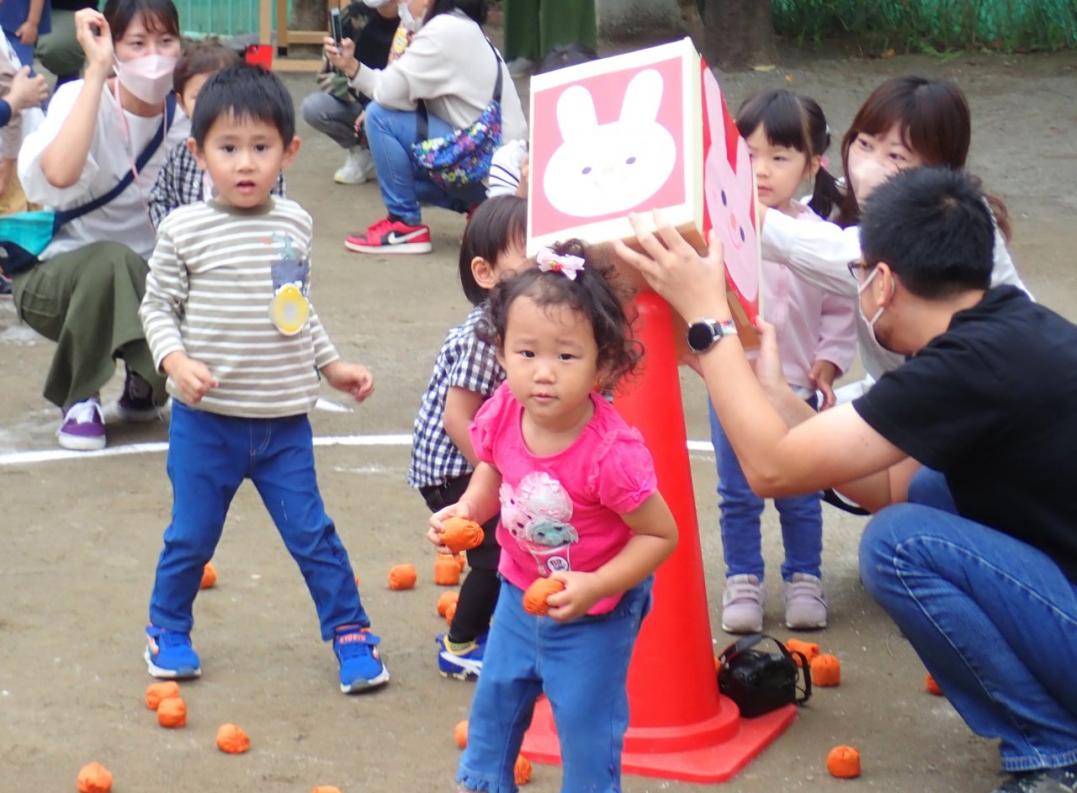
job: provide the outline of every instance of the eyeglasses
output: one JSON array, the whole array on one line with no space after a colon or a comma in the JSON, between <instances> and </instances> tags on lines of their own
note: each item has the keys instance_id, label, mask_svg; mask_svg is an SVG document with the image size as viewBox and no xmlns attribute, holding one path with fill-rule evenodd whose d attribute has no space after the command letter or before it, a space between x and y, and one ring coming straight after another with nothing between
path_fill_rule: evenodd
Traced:
<instances>
[{"instance_id":1,"label":"eyeglasses","mask_svg":"<svg viewBox=\"0 0 1077 793\"><path fill-rule=\"evenodd\" d=\"M862 258L848 262L847 268L852 278L858 283L860 282L859 272L873 269L873 265L868 265L862 261Z\"/></svg>"}]
</instances>

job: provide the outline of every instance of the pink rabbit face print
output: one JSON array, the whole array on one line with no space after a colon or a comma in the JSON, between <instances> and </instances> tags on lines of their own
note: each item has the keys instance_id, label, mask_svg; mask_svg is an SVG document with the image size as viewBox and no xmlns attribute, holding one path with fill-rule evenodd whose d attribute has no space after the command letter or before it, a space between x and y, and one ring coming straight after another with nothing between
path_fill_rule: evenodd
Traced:
<instances>
[{"instance_id":1,"label":"pink rabbit face print","mask_svg":"<svg viewBox=\"0 0 1077 793\"><path fill-rule=\"evenodd\" d=\"M706 205L711 225L718 234L723 244L727 273L745 301L755 304L759 294L757 233L752 221L753 215L754 195L751 165L746 143L736 132L736 127L726 123L721 93L717 80L708 68L703 69L703 88L711 138L705 161L704 192ZM730 151L734 152L734 165L730 164ZM727 138L730 130L736 139Z\"/></svg>"},{"instance_id":2,"label":"pink rabbit face print","mask_svg":"<svg viewBox=\"0 0 1077 793\"><path fill-rule=\"evenodd\" d=\"M592 93L582 85L572 85L562 93L557 103L557 120L563 141L550 159L543 176L543 190L551 205L567 215L588 218L628 211L649 199L670 179L677 161L677 145L671 132L656 121L664 92L663 77L656 69L646 69L635 74L625 91L619 118L609 123L599 123Z\"/></svg>"}]
</instances>

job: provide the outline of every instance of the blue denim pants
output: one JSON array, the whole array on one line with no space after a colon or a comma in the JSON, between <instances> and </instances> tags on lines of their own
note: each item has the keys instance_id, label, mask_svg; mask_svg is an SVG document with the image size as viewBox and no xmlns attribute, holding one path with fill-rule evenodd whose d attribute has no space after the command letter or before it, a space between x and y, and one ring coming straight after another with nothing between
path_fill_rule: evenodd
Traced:
<instances>
[{"instance_id":1,"label":"blue denim pants","mask_svg":"<svg viewBox=\"0 0 1077 793\"><path fill-rule=\"evenodd\" d=\"M366 108L365 129L377 170L378 181L384 203L389 213L410 225L421 223L421 205L432 205L463 213L485 198L485 186L477 182L459 190L447 191L432 182L423 168L416 163L410 152L411 145L416 142L417 112L388 109L376 102L371 102ZM448 135L454 131L450 124L432 115L428 115L428 139Z\"/></svg>"},{"instance_id":2,"label":"blue denim pants","mask_svg":"<svg viewBox=\"0 0 1077 793\"><path fill-rule=\"evenodd\" d=\"M1010 773L1077 764L1077 583L1068 580L1047 554L1010 536L958 516L943 475L921 468L909 487L909 503L888 506L871 519L860 544L860 569L864 585L904 633L948 698L970 728L980 736L1000 738L1001 766Z\"/></svg>"},{"instance_id":3,"label":"blue denim pants","mask_svg":"<svg viewBox=\"0 0 1077 793\"><path fill-rule=\"evenodd\" d=\"M650 606L653 577L626 592L610 613L561 623L547 617L535 617L523 611L521 589L503 580L490 632L481 676L478 680L469 718L468 744L460 760L456 781L472 791L516 793L513 769L538 696L544 693L550 701L559 738L563 768L562 792L618 793L621 789L621 754L629 717L626 683L631 654L642 620Z\"/></svg>"},{"instance_id":4,"label":"blue denim pants","mask_svg":"<svg viewBox=\"0 0 1077 793\"><path fill-rule=\"evenodd\" d=\"M749 574L764 580L764 561L762 556L760 519L765 501L752 491L734 451L721 426L712 405L708 401L712 442L715 450L718 479L717 491L720 497L720 525L727 576ZM783 580L790 581L796 572L821 576L822 538L822 515L820 494L812 494L773 499L779 514L786 557L781 569Z\"/></svg>"},{"instance_id":5,"label":"blue denim pants","mask_svg":"<svg viewBox=\"0 0 1077 793\"><path fill-rule=\"evenodd\" d=\"M211 559L221 535L229 505L243 480L250 477L303 575L316 606L323 640L332 639L335 627L352 623L368 628L370 622L362 606L347 553L337 534L333 522L326 514L316 481L311 427L306 415L274 419L251 419L223 416L192 409L173 399L167 468L173 487L174 498L171 523L164 534L164 547L160 555L150 605L150 623L174 632L190 632L193 623L192 608L206 562Z\"/></svg>"}]
</instances>

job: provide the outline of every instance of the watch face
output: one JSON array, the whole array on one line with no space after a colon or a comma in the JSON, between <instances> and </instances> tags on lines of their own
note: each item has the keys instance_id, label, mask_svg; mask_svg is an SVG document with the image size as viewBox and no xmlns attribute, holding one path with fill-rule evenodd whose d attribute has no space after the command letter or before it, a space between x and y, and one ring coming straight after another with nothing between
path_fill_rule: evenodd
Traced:
<instances>
[{"instance_id":1,"label":"watch face","mask_svg":"<svg viewBox=\"0 0 1077 793\"><path fill-rule=\"evenodd\" d=\"M701 322L695 323L689 327L687 338L687 342L690 349L696 352L705 352L712 344L717 335L711 324Z\"/></svg>"}]
</instances>

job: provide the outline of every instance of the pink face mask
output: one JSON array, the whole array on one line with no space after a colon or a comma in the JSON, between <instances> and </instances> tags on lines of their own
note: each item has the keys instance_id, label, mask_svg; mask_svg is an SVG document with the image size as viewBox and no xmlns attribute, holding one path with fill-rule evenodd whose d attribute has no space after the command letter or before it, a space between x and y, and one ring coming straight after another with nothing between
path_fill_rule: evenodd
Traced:
<instances>
[{"instance_id":1,"label":"pink face mask","mask_svg":"<svg viewBox=\"0 0 1077 793\"><path fill-rule=\"evenodd\" d=\"M896 173L896 168L888 168L873 157L858 154L855 149L849 152L848 161L848 178L849 184L858 203L862 204L873 191Z\"/></svg>"},{"instance_id":2,"label":"pink face mask","mask_svg":"<svg viewBox=\"0 0 1077 793\"><path fill-rule=\"evenodd\" d=\"M139 99L150 104L157 104L163 101L173 88L173 75L177 62L177 58L164 55L152 54L126 61L117 60L116 67L118 81L132 94Z\"/></svg>"}]
</instances>

